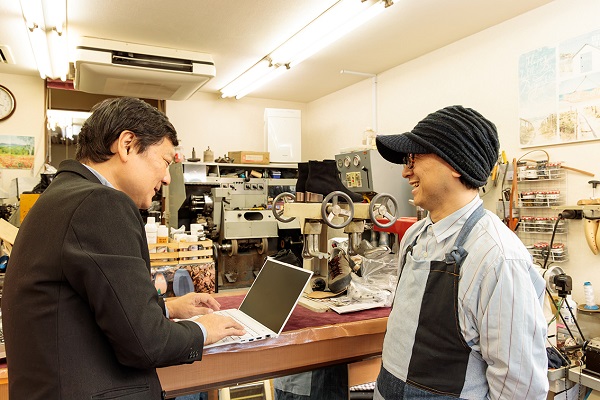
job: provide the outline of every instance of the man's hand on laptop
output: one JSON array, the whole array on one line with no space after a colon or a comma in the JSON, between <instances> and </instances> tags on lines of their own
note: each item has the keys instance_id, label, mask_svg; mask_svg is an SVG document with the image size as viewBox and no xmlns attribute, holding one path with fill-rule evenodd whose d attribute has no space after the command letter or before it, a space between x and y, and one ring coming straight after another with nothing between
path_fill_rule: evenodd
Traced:
<instances>
[{"instance_id":1,"label":"man's hand on laptop","mask_svg":"<svg viewBox=\"0 0 600 400\"><path fill-rule=\"evenodd\" d=\"M183 296L177 297L165 303L169 312L169 318L187 319L194 316L207 314L220 310L220 304L210 294L204 293L198 293L192 292Z\"/></svg>"},{"instance_id":2,"label":"man's hand on laptop","mask_svg":"<svg viewBox=\"0 0 600 400\"><path fill-rule=\"evenodd\" d=\"M216 314L207 314L194 319L195 322L198 322L206 328L207 336L205 339L205 346L216 342L228 336L241 336L246 333L243 326L230 317Z\"/></svg>"}]
</instances>

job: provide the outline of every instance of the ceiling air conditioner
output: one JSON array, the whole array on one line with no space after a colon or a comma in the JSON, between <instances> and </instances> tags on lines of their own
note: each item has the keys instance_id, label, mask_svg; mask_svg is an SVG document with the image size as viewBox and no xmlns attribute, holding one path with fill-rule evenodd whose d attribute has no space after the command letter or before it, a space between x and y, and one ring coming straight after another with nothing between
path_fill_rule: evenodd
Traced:
<instances>
[{"instance_id":1,"label":"ceiling air conditioner","mask_svg":"<svg viewBox=\"0 0 600 400\"><path fill-rule=\"evenodd\" d=\"M91 93L165 100L186 100L214 76L216 72L212 58L209 54L114 41L110 40L84 37L76 49L74 88L78 90Z\"/></svg>"}]
</instances>

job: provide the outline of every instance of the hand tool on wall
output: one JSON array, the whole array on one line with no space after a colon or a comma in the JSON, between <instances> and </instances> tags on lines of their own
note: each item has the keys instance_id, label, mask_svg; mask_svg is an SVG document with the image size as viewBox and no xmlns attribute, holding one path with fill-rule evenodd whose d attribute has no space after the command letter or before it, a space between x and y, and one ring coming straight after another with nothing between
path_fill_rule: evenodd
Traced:
<instances>
[{"instance_id":1,"label":"hand tool on wall","mask_svg":"<svg viewBox=\"0 0 600 400\"><path fill-rule=\"evenodd\" d=\"M512 231L516 231L519 219L513 216L513 208L518 198L517 187L517 162L516 158L513 158L513 168L512 185L510 193L509 214L507 218L507 225Z\"/></svg>"},{"instance_id":2,"label":"hand tool on wall","mask_svg":"<svg viewBox=\"0 0 600 400\"><path fill-rule=\"evenodd\" d=\"M573 171L576 172L589 176L594 177L595 175L596 174L587 171L571 167L565 165L561 165L561 167L567 170Z\"/></svg>"}]
</instances>

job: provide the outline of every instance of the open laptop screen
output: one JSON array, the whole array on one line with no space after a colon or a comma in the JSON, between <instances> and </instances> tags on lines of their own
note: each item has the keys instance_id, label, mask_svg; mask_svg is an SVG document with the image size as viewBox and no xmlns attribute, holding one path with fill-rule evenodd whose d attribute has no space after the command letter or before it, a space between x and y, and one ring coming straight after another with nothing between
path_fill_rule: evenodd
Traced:
<instances>
[{"instance_id":1,"label":"open laptop screen","mask_svg":"<svg viewBox=\"0 0 600 400\"><path fill-rule=\"evenodd\" d=\"M243 312L275 332L280 333L292 312L313 272L290 265L268 257L239 308Z\"/></svg>"}]
</instances>

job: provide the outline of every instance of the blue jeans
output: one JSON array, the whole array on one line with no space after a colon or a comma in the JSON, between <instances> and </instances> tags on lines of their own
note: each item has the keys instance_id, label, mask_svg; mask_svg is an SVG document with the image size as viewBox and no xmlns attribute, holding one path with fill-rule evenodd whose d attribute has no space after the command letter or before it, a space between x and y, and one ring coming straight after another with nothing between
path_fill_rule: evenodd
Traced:
<instances>
[{"instance_id":1,"label":"blue jeans","mask_svg":"<svg viewBox=\"0 0 600 400\"><path fill-rule=\"evenodd\" d=\"M200 392L202 393L198 393L190 395L179 396L174 399L175 400L208 400L208 394L205 392Z\"/></svg>"},{"instance_id":2,"label":"blue jeans","mask_svg":"<svg viewBox=\"0 0 600 400\"><path fill-rule=\"evenodd\" d=\"M346 364L340 364L311 371L310 395L308 396L297 394L282 390L275 389L275 400L348 400L348 376Z\"/></svg>"},{"instance_id":3,"label":"blue jeans","mask_svg":"<svg viewBox=\"0 0 600 400\"><path fill-rule=\"evenodd\" d=\"M410 385L397 378L390 373L382 366L376 382L376 389L384 400L405 400L409 399L414 400L428 400L432 399L439 400L456 400L456 397L435 394L420 389Z\"/></svg>"}]
</instances>

